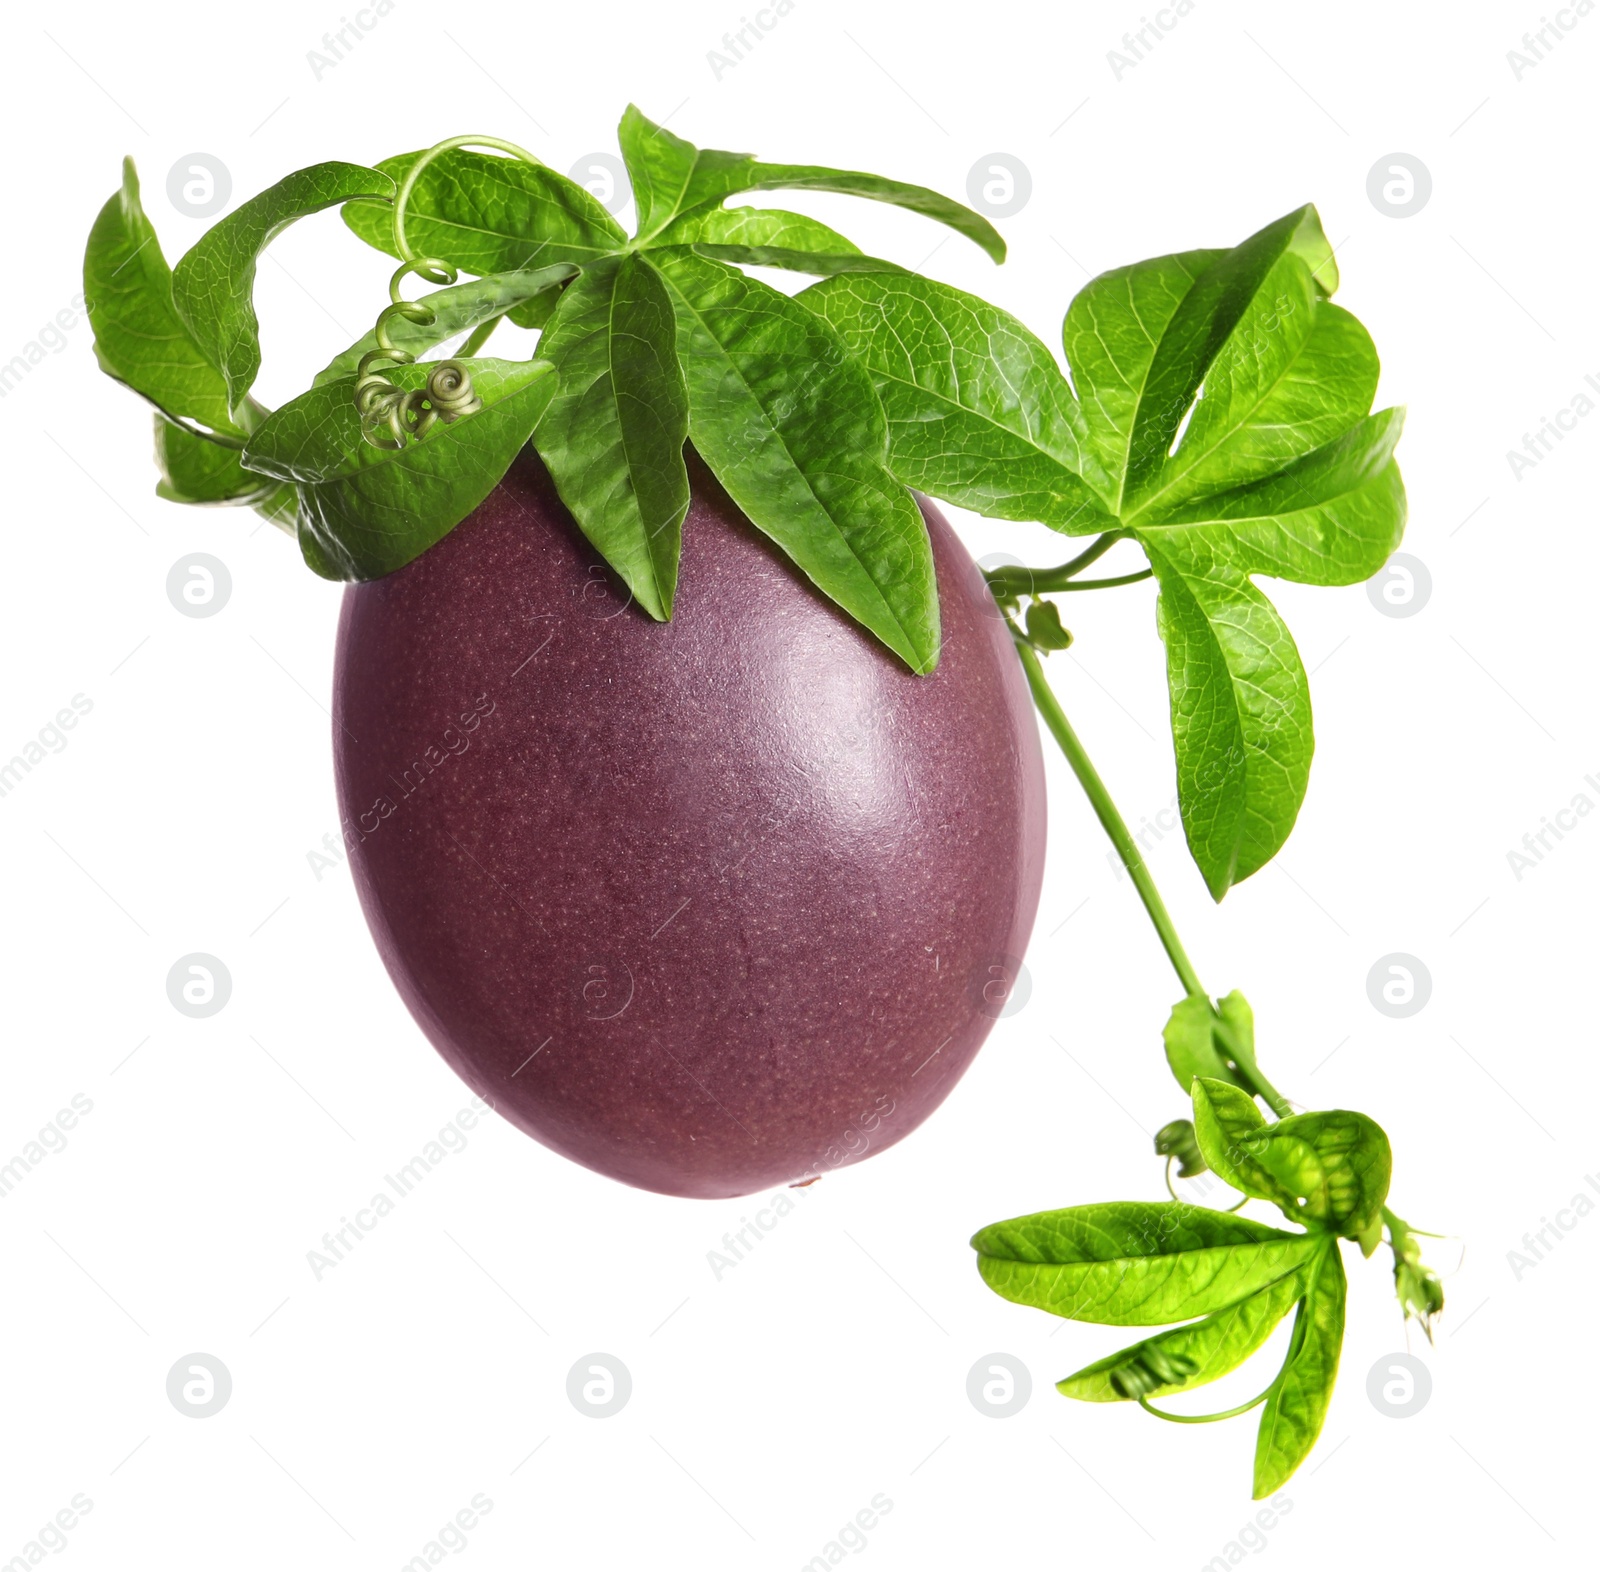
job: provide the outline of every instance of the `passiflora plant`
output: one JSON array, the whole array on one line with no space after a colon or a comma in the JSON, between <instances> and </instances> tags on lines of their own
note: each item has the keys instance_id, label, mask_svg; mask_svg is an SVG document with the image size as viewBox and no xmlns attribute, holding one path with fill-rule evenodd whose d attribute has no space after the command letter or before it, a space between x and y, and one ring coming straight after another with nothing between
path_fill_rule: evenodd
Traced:
<instances>
[{"instance_id":1,"label":"passiflora plant","mask_svg":"<svg viewBox=\"0 0 1600 1572\"><path fill-rule=\"evenodd\" d=\"M985 575L1045 727L1064 753L1141 898L1183 991L1163 1030L1167 1062L1192 1107L1157 1136L1171 1199L1090 1204L994 1223L973 1239L984 1282L1005 1298L1074 1320L1161 1330L1058 1383L1067 1397L1129 1402L1186 1424L1262 1407L1254 1490L1272 1494L1315 1445L1337 1373L1347 1288L1341 1240L1369 1257L1386 1241L1403 1310L1428 1327L1444 1306L1439 1278L1422 1263L1418 1233L1387 1207L1392 1153L1379 1125L1355 1111L1298 1111L1259 1068L1251 1008L1239 992L1215 998L1197 976L1134 840L1044 676L1043 659L1071 642L1055 597L1155 579L1167 666L1180 807L1192 857L1215 900L1265 865L1288 839L1306 790L1313 743L1308 680L1290 632L1256 579L1344 586L1374 575L1401 539L1406 501L1394 455L1402 412L1373 410L1379 359L1362 324L1332 301L1338 270L1314 208L1298 208L1232 247L1162 255L1097 276L1070 301L1063 326L1064 365L1022 322L983 300L874 257L812 217L728 200L777 189L839 192L892 204L949 226L1002 262L1005 245L985 218L927 189L865 174L697 148L629 107L619 131L638 221L630 236L589 192L509 142L464 136L367 166L333 161L295 172L227 215L169 270L141 204L132 162L90 233L84 285L101 367L154 405L160 495L185 504L252 506L295 539L309 567L328 580L378 580L415 560L483 504L530 441L583 534L649 618L672 617L694 450L743 514L811 584L914 673L932 673L940 656L940 610L927 529L912 489L1000 520L1036 522L1085 543L1058 567L996 566ZM359 238L399 263L374 330L330 360L305 392L271 412L251 396L261 357L252 292L259 255L294 220L335 206ZM1229 1374L1293 1314L1284 1365L1257 1398L1221 1415L1174 1414L1155 1403ZM1180 1201L1171 1183L1174 1162L1183 1178L1209 1169L1248 1200L1277 1206L1286 1229ZM501 320L540 332L532 359L495 359L481 352ZM1089 567L1121 546L1142 553L1143 567L1091 578ZM819 279L790 295L744 270L780 268Z\"/></svg>"}]
</instances>

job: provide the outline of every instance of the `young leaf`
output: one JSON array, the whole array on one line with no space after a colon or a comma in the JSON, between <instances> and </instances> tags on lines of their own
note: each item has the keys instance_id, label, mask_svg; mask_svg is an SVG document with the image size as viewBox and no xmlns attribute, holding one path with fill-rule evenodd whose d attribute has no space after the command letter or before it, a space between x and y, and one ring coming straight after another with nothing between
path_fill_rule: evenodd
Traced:
<instances>
[{"instance_id":1,"label":"young leaf","mask_svg":"<svg viewBox=\"0 0 1600 1572\"><path fill-rule=\"evenodd\" d=\"M452 149L426 165L408 202L405 224L408 242L420 253L441 259L466 272L481 276L522 271L564 262L581 266L626 249L627 234L588 190L545 166L463 149ZM396 257L391 209L381 203L354 202L343 207L344 221L363 241ZM399 185L421 154L413 152L382 160L376 167ZM512 312L512 321L528 327L525 305Z\"/></svg>"},{"instance_id":2,"label":"young leaf","mask_svg":"<svg viewBox=\"0 0 1600 1572\"><path fill-rule=\"evenodd\" d=\"M793 189L838 192L890 203L933 219L972 239L997 263L1005 259L1005 244L991 224L977 213L929 189L858 172L805 165L763 163L746 154L702 150L653 123L630 104L619 128L619 138L634 190L639 219L637 242L660 243L667 226L680 216L720 204L730 196L756 190Z\"/></svg>"},{"instance_id":3,"label":"young leaf","mask_svg":"<svg viewBox=\"0 0 1600 1572\"><path fill-rule=\"evenodd\" d=\"M1216 1014L1210 1001L1197 993L1187 997L1174 1006L1162 1034L1167 1058L1175 1078L1187 1094L1197 1076L1241 1086L1239 1079L1224 1061L1215 1038Z\"/></svg>"},{"instance_id":4,"label":"young leaf","mask_svg":"<svg viewBox=\"0 0 1600 1572\"><path fill-rule=\"evenodd\" d=\"M1317 1236L1284 1233L1240 1217L1175 1203L1122 1202L1094 1205L1038 1214L988 1226L974 1237L980 1272L988 1286L1004 1298L1072 1319L1114 1325L1157 1325L1222 1309L1260 1291L1303 1265L1318 1248Z\"/></svg>"},{"instance_id":5,"label":"young leaf","mask_svg":"<svg viewBox=\"0 0 1600 1572\"><path fill-rule=\"evenodd\" d=\"M1068 649L1072 642L1072 635L1061 623L1059 609L1052 601L1034 601L1028 606L1025 618L1025 630L1028 641L1037 649L1046 652Z\"/></svg>"},{"instance_id":6,"label":"young leaf","mask_svg":"<svg viewBox=\"0 0 1600 1572\"><path fill-rule=\"evenodd\" d=\"M1297 1268L1247 1298L1196 1321L1159 1334L1098 1361L1057 1383L1057 1390L1069 1397L1088 1402L1112 1402L1157 1397L1205 1385L1230 1373L1258 1350L1305 1290L1304 1268Z\"/></svg>"},{"instance_id":7,"label":"young leaf","mask_svg":"<svg viewBox=\"0 0 1600 1572\"><path fill-rule=\"evenodd\" d=\"M933 670L939 646L938 602L927 530L912 496L884 467L886 436L883 412L866 373L822 321L790 297L683 247L650 254L672 296L689 396L689 430L696 449L754 525L774 540L810 580L919 673Z\"/></svg>"},{"instance_id":8,"label":"young leaf","mask_svg":"<svg viewBox=\"0 0 1600 1572\"><path fill-rule=\"evenodd\" d=\"M240 409L260 367L258 324L252 297L258 258L273 238L298 219L358 197L391 197L395 188L388 176L363 166L330 161L295 172L241 206L211 228L177 264L172 281L175 307L208 358L223 371L231 413Z\"/></svg>"},{"instance_id":9,"label":"young leaf","mask_svg":"<svg viewBox=\"0 0 1600 1572\"><path fill-rule=\"evenodd\" d=\"M559 387L537 431L536 444L562 498L589 539L621 577L644 610L658 620L670 617L677 580L682 524L690 501L683 451L689 424L688 400L677 354L673 304L658 275L641 257L634 255L591 265L565 292L541 340L541 354L558 369Z\"/></svg>"},{"instance_id":10,"label":"young leaf","mask_svg":"<svg viewBox=\"0 0 1600 1572\"><path fill-rule=\"evenodd\" d=\"M1254 1098L1239 1087L1219 1079L1195 1078L1191 1088L1196 1136L1207 1165L1225 1182L1245 1194L1286 1206L1292 1200L1271 1173L1255 1165L1247 1139L1269 1128Z\"/></svg>"},{"instance_id":11,"label":"young leaf","mask_svg":"<svg viewBox=\"0 0 1600 1572\"><path fill-rule=\"evenodd\" d=\"M1337 1374L1344 1327L1346 1279L1336 1242L1326 1239L1309 1268L1307 1292L1299 1310L1286 1362L1267 1401L1260 1422L1254 1468L1254 1499L1261 1499L1277 1491L1308 1456L1322 1428Z\"/></svg>"},{"instance_id":12,"label":"young leaf","mask_svg":"<svg viewBox=\"0 0 1600 1572\"><path fill-rule=\"evenodd\" d=\"M1116 528L1093 489L1107 485L1087 444L1086 421L1047 347L1016 319L974 296L919 277L876 275L836 277L802 292L797 298L829 323L872 376L889 422L891 467L907 484L992 517L1041 522L1071 534Z\"/></svg>"},{"instance_id":13,"label":"young leaf","mask_svg":"<svg viewBox=\"0 0 1600 1572\"><path fill-rule=\"evenodd\" d=\"M432 322L413 321L398 313L385 324L391 344L415 357L442 343L555 288L577 275L578 269L570 263L563 263L535 270L493 275L424 294L417 303L432 312ZM376 348L376 328L339 354L313 378L312 386L356 374L360 359Z\"/></svg>"},{"instance_id":14,"label":"young leaf","mask_svg":"<svg viewBox=\"0 0 1600 1572\"><path fill-rule=\"evenodd\" d=\"M1180 805L1190 851L1214 899L1267 863L1288 839L1304 797L1314 747L1308 679L1291 634L1273 606L1241 570L1214 558L1199 562L1192 553L1176 561L1148 536L1139 536L1159 586L1158 625L1165 644Z\"/></svg>"},{"instance_id":15,"label":"young leaf","mask_svg":"<svg viewBox=\"0 0 1600 1572\"><path fill-rule=\"evenodd\" d=\"M408 563L467 516L491 492L529 436L556 386L548 363L475 359L464 362L485 408L450 424L440 423L426 436L394 451L366 443L354 402L354 378L331 382L308 391L271 415L248 442L244 462L259 473L296 484L299 494L298 535L307 564L324 577L356 581L377 578ZM398 388L422 388L433 368L425 365L399 366L389 375Z\"/></svg>"},{"instance_id":16,"label":"young leaf","mask_svg":"<svg viewBox=\"0 0 1600 1572\"><path fill-rule=\"evenodd\" d=\"M157 495L175 502L208 506L256 504L278 489L273 481L242 466L240 449L219 444L176 425L158 413L154 416L155 456L161 479L157 486Z\"/></svg>"},{"instance_id":17,"label":"young leaf","mask_svg":"<svg viewBox=\"0 0 1600 1572\"><path fill-rule=\"evenodd\" d=\"M1367 1116L1342 1109L1298 1114L1268 1125L1248 1094L1217 1080L1195 1079L1192 1092L1197 1140L1209 1166L1226 1182L1246 1194L1274 1202L1292 1220L1310 1228L1358 1238L1369 1234L1379 1221L1391 1174L1390 1144L1381 1128Z\"/></svg>"},{"instance_id":18,"label":"young leaf","mask_svg":"<svg viewBox=\"0 0 1600 1572\"><path fill-rule=\"evenodd\" d=\"M100 367L167 413L236 436L243 434L230 412L227 386L221 373L177 311L173 301L172 277L153 229L142 208L137 174L132 158L124 159L122 189L105 204L92 227L84 261L84 292Z\"/></svg>"}]
</instances>

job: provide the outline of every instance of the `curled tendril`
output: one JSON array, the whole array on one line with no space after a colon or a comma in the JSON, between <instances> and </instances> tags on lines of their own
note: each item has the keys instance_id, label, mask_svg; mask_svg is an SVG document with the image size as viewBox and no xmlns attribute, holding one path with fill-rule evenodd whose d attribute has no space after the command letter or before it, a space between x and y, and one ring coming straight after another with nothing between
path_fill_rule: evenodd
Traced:
<instances>
[{"instance_id":1,"label":"curled tendril","mask_svg":"<svg viewBox=\"0 0 1600 1572\"><path fill-rule=\"evenodd\" d=\"M394 246L403 263L390 280L391 303L379 314L374 329L375 348L359 360L354 397L364 439L375 447L391 450L403 449L409 441L424 437L436 422L450 423L483 408L467 367L456 359L438 363L421 389L401 390L381 368L413 364L416 357L393 342L389 327L397 319L428 327L437 319L433 310L420 303L401 296L402 281L411 273L433 286L454 284L458 276L456 268L444 260L414 254L405 230L405 210L423 168L441 153L469 144L490 147L512 154L528 164L539 165L537 158L513 144L488 137L464 136L444 140L420 156L411 167L393 202Z\"/></svg>"},{"instance_id":2,"label":"curled tendril","mask_svg":"<svg viewBox=\"0 0 1600 1572\"><path fill-rule=\"evenodd\" d=\"M365 439L374 446L392 450L403 448L409 440L422 438L437 421L450 422L480 410L483 403L473 389L470 373L462 363L450 359L435 366L422 389L403 391L378 367L412 364L416 358L393 342L389 326L398 319L426 327L434 322L436 313L419 302L404 300L399 292L406 275L414 273L429 282L449 284L456 279L456 269L438 259L421 258L406 262L390 279L391 304L378 316L374 332L376 347L363 356L358 364L354 397Z\"/></svg>"},{"instance_id":3,"label":"curled tendril","mask_svg":"<svg viewBox=\"0 0 1600 1572\"><path fill-rule=\"evenodd\" d=\"M1124 1399L1136 1400L1144 1398L1160 1387L1183 1384L1198 1368L1197 1362L1188 1356L1169 1353L1155 1346L1147 1346L1128 1361L1110 1372L1108 1378L1113 1389Z\"/></svg>"}]
</instances>

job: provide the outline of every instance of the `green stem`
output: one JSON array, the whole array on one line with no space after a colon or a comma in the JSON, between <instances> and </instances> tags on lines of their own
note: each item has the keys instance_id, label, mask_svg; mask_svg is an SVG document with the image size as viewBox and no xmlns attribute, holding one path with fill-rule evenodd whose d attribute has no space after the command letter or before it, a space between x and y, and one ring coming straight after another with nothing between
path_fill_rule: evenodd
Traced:
<instances>
[{"instance_id":1,"label":"green stem","mask_svg":"<svg viewBox=\"0 0 1600 1572\"><path fill-rule=\"evenodd\" d=\"M1015 644L1035 703L1047 727L1061 749L1128 872L1180 982L1187 994L1208 997L1181 941L1136 842L1045 679L1039 657L1033 649L1019 641Z\"/></svg>"},{"instance_id":2,"label":"green stem","mask_svg":"<svg viewBox=\"0 0 1600 1572\"><path fill-rule=\"evenodd\" d=\"M472 332L457 352L457 357L466 358L476 355L504 317L503 313L481 323Z\"/></svg>"},{"instance_id":3,"label":"green stem","mask_svg":"<svg viewBox=\"0 0 1600 1572\"><path fill-rule=\"evenodd\" d=\"M1210 999L1184 948L1138 846L1046 680L1038 654L1018 637L1015 643L1036 706L1076 776L1133 883L1180 982L1188 995ZM1292 1114L1292 1105L1261 1072L1250 1055L1229 1052L1238 1077L1281 1118ZM1216 1029L1224 1031L1220 1019Z\"/></svg>"},{"instance_id":4,"label":"green stem","mask_svg":"<svg viewBox=\"0 0 1600 1572\"><path fill-rule=\"evenodd\" d=\"M1024 566L1006 566L991 570L984 575L992 589L1013 595L1046 593L1063 589L1083 570L1108 552L1125 535L1120 531L1111 531L1100 536L1085 550L1067 562L1055 568L1037 569Z\"/></svg>"}]
</instances>

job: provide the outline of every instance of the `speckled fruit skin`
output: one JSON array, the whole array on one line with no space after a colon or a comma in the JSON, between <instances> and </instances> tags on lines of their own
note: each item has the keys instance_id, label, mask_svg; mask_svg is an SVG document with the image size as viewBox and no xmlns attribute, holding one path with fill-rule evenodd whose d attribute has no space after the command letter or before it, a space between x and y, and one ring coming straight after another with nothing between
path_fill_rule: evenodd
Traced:
<instances>
[{"instance_id":1,"label":"speckled fruit skin","mask_svg":"<svg viewBox=\"0 0 1600 1572\"><path fill-rule=\"evenodd\" d=\"M924 501L940 588L944 643L936 674L916 678L799 577L698 467L673 621L659 625L634 608L579 533L537 460L525 455L477 513L402 571L346 590L338 636L334 737L339 798L355 881L377 946L405 1003L447 1063L505 1117L556 1152L629 1184L684 1197L729 1197L809 1178L890 1146L919 1125L954 1087L997 1017L1035 916L1043 867L1046 804L1039 742L1019 664L974 565L939 512Z\"/></svg>"}]
</instances>

